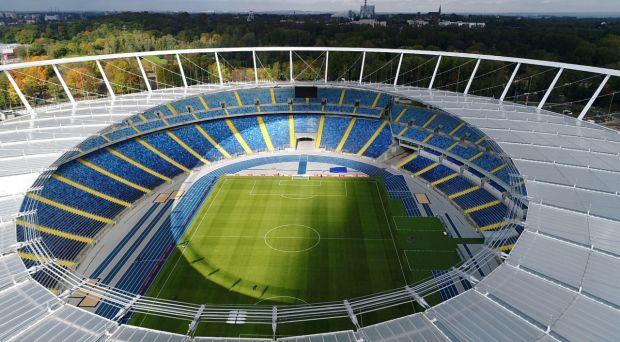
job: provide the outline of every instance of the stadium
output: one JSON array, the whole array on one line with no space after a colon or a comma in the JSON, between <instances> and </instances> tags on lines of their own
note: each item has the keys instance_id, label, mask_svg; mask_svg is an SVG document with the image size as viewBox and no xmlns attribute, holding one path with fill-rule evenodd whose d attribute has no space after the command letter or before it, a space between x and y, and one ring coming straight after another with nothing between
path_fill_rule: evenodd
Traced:
<instances>
[{"instance_id":1,"label":"stadium","mask_svg":"<svg viewBox=\"0 0 620 342\"><path fill-rule=\"evenodd\" d=\"M0 340L23 341L513 341L616 340L620 333L620 182L620 134L584 119L610 79L620 77L618 70L519 58L434 51L355 48L257 47L138 52L35 61L0 66L22 105L13 110L15 117L0 123ZM576 117L555 112L544 104L562 86L562 75L573 72L600 78ZM52 68L60 91L59 101L45 103L26 94L14 78L30 68ZM523 104L512 94L524 68L541 68L551 78L546 88L530 94L538 100ZM85 62L96 66L99 95L68 86L62 76ZM119 59L130 61L135 67L121 70L140 80L140 88L129 88L106 76L106 68ZM507 71L492 97L476 95L476 81ZM442 59L462 59L456 82L449 77L455 70L442 67ZM268 59L281 61L288 73L275 74L262 65ZM204 69L188 56L207 57L216 68ZM248 59L243 65L233 65L231 55ZM155 68L168 78L154 77L147 71ZM427 58L424 65L412 62L413 57ZM170 61L166 65L154 63L154 57ZM500 68L484 68L485 63L501 64Z\"/></svg>"}]
</instances>

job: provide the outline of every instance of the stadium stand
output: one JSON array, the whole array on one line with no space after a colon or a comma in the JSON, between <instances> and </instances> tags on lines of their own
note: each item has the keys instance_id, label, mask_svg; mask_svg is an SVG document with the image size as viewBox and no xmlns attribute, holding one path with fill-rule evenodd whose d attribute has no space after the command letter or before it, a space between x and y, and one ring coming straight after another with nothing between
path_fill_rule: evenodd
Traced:
<instances>
[{"instance_id":1,"label":"stadium stand","mask_svg":"<svg viewBox=\"0 0 620 342\"><path fill-rule=\"evenodd\" d=\"M618 284L617 231L617 183L608 177L618 172L616 150L620 139L615 131L593 123L525 105L478 96L463 95L435 88L421 91L389 84L390 94L447 110L481 126L481 130L457 121L434 109L413 109L397 104L390 113L395 136L408 124L429 134L422 138L453 137L451 146L437 138L419 153L440 156L441 160L464 166L461 174L442 173L441 164L420 172L420 178L456 200L488 186L526 196L519 208L527 209L527 227L513 227L515 235L504 235L505 212L513 210L502 203L465 203L468 217L476 222L489 244L506 260L478 284L475 291L467 291L425 311L372 326L364 326L355 331L287 339L301 341L324 341L337 339L403 341L490 340L494 341L615 340L620 334L618 300L613 284ZM117 95L115 102L107 98L91 100L87 106L58 103L52 110L34 107L35 113L1 123L2 176L50 173L64 161L55 173L84 186L80 187L56 178L55 192L42 182L20 186L21 197L0 200L13 205L0 211L0 298L0 340L99 340L122 341L135 339L181 341L193 337L157 332L105 320L69 306L32 280L41 280L44 272L31 270L31 278L23 266L19 274L4 276L3 260L16 255L17 246L26 267L38 266L50 270L69 269L76 252L89 245L87 238L70 232L91 232L90 222L78 230L44 226L27 220L33 207L18 208L25 192L53 197L25 198L36 207L47 205L48 218L67 211L80 221L87 210L102 218L118 209L111 197L130 203L169 179L162 170L155 170L115 149L120 140L144 148L134 137L161 129L171 130L206 161L232 157L222 146L233 133L224 120L222 135L213 139L206 123L191 120L235 118L243 115L317 115L315 134L319 132L318 114L359 116L381 112L382 108L366 107L371 97L322 86L330 102L315 113L319 99L292 99L292 88L282 83L282 103L275 102L275 91L269 91L270 106L244 103L266 95L221 90L212 96L217 107L207 108L202 85ZM38 230L42 241L61 259L42 258L42 263L34 263L35 252L24 239L24 226ZM186 169L195 155L188 151L178 159L156 143L157 139L143 136L143 140ZM400 175L384 179L391 197L405 196ZM523 64L548 65L574 71L575 65L530 61ZM61 197L65 186L69 192L89 197L83 201ZM510 65L514 59L475 55L472 60L501 60ZM376 174L384 173L351 162L350 167ZM616 78L617 70L598 68L599 74ZM527 181L517 179L517 166L529 176ZM366 155L382 144L378 141L359 154ZM461 279L456 277L450 286L467 288ZM113 203L92 210L87 203ZM76 143L91 134L98 134L75 148ZM342 150L359 142L344 140ZM434 288L446 299L450 294L429 283ZM162 158L159 154L149 151L145 158ZM289 145L297 120L289 128ZM472 174L485 185L468 181ZM271 140L276 136L264 119ZM515 165L507 164L505 156L515 158ZM197 341L217 341L217 338L193 338ZM126 98L133 102L130 111L123 102ZM175 215L170 214L170 227L175 228ZM156 247L151 255L162 256L160 247ZM388 88L366 83L358 87ZM335 312L346 315L341 302ZM553 141L543 137L550 132L555 132ZM148 279L155 266L143 271ZM408 295L403 288L391 294ZM13 234L26 244L16 245ZM204 124L204 133L193 127ZM125 119L129 111L139 114ZM115 306L130 305L129 299ZM227 110L219 106L222 97ZM14 214L23 215L14 223ZM359 108L349 101L360 101ZM357 303L350 303L357 314ZM160 103L174 99L169 105ZM291 109L288 99L295 101ZM111 148L96 149L109 144ZM240 140L233 136L233 144ZM192 123L182 127L171 126Z\"/></svg>"},{"instance_id":2,"label":"stadium stand","mask_svg":"<svg viewBox=\"0 0 620 342\"><path fill-rule=\"evenodd\" d=\"M346 131L348 126L352 120L351 118L330 116L325 116L325 121L324 125L323 132L320 142L320 147L330 150L336 150Z\"/></svg>"},{"instance_id":3,"label":"stadium stand","mask_svg":"<svg viewBox=\"0 0 620 342\"><path fill-rule=\"evenodd\" d=\"M290 124L288 115L265 115L261 117L265 124L265 126L271 140L272 144L275 149L281 149L285 148L292 147L290 143L291 139Z\"/></svg>"},{"instance_id":4,"label":"stadium stand","mask_svg":"<svg viewBox=\"0 0 620 342\"><path fill-rule=\"evenodd\" d=\"M344 144L342 151L350 153L356 153L370 140L373 135L379 128L382 124L382 121L372 120L360 119L356 120L348 137Z\"/></svg>"}]
</instances>

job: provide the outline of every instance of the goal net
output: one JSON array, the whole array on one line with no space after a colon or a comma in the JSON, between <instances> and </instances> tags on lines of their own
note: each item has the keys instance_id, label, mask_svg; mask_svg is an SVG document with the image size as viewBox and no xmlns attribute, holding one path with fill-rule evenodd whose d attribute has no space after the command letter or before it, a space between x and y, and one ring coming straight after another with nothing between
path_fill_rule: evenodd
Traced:
<instances>
[{"instance_id":1,"label":"goal net","mask_svg":"<svg viewBox=\"0 0 620 342\"><path fill-rule=\"evenodd\" d=\"M309 180L310 178L310 176L306 175L294 175L290 176L293 177L290 179L295 180Z\"/></svg>"}]
</instances>

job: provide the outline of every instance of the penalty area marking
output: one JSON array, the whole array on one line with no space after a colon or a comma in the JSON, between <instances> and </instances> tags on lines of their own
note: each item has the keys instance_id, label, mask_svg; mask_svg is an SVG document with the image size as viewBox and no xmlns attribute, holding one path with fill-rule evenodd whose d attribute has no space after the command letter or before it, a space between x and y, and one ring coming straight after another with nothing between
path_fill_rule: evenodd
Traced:
<instances>
[{"instance_id":1,"label":"penalty area marking","mask_svg":"<svg viewBox=\"0 0 620 342\"><path fill-rule=\"evenodd\" d=\"M344 182L344 186L345 192L344 194L328 194L306 195L301 195L297 196L288 194L275 193L271 192L267 193L255 193L255 187L257 181L254 181L252 188L249 194L251 196L279 196L287 199L296 200L302 199L302 200L315 198L316 197L348 197L348 192L347 183L349 182ZM317 186L312 186L304 185L304 187L315 187ZM285 186L281 184L277 184L280 186Z\"/></svg>"},{"instance_id":2,"label":"penalty area marking","mask_svg":"<svg viewBox=\"0 0 620 342\"><path fill-rule=\"evenodd\" d=\"M297 253L304 252L310 250L314 248L319 244L321 240L321 236L319 232L315 229L309 226L300 224L284 224L271 229L265 233L263 239L266 245L270 248L274 250L279 252L290 253ZM286 227L302 227L313 232L316 236L316 242L312 245L306 248L295 250L287 250L274 247L268 240L268 236L273 232L279 229L285 228ZM283 236L285 237L273 237L270 239L277 239L308 240L308 237Z\"/></svg>"},{"instance_id":3,"label":"penalty area marking","mask_svg":"<svg viewBox=\"0 0 620 342\"><path fill-rule=\"evenodd\" d=\"M281 186L289 186L291 185L305 187L320 187L324 184L322 180L312 180L302 181L296 180L298 181L292 180L279 180L278 185Z\"/></svg>"}]
</instances>

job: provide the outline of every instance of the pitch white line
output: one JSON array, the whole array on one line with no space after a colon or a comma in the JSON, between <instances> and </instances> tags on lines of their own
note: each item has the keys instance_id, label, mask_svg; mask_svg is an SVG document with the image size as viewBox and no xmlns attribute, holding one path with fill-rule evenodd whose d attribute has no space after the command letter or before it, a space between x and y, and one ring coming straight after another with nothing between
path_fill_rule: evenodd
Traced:
<instances>
[{"instance_id":1,"label":"pitch white line","mask_svg":"<svg viewBox=\"0 0 620 342\"><path fill-rule=\"evenodd\" d=\"M305 187L319 187L323 186L323 181L321 180L309 180L308 182L304 182L289 180L279 180L278 185L281 186L289 186L293 185ZM318 185L309 185L312 183L318 183ZM284 184L282 183L285 182Z\"/></svg>"},{"instance_id":2,"label":"pitch white line","mask_svg":"<svg viewBox=\"0 0 620 342\"><path fill-rule=\"evenodd\" d=\"M179 261L183 256L185 249L183 249L180 254L175 263L172 269L169 273L160 289L155 297L158 298L161 293L162 292L171 276L174 272ZM224 185L224 184L227 179L224 179L222 183L219 188L201 219L199 226L205 218L207 213L211 208L216 199ZM195 234L199 229L195 229L191 236L190 235L189 242L192 241ZM140 324L144 323L145 316L142 320ZM207 196L207 198L211 196Z\"/></svg>"},{"instance_id":3,"label":"pitch white line","mask_svg":"<svg viewBox=\"0 0 620 342\"><path fill-rule=\"evenodd\" d=\"M275 296L271 297L260 300L253 305L257 305L265 301L267 301L272 300L278 298L289 298L294 299L301 302L305 304L309 304L308 302L300 298L291 296Z\"/></svg>"},{"instance_id":4,"label":"pitch white line","mask_svg":"<svg viewBox=\"0 0 620 342\"><path fill-rule=\"evenodd\" d=\"M263 236L257 236L235 235L196 235L196 238L220 238L227 239L225 238L236 239L263 239ZM366 238L344 237L321 237L321 240L332 240L355 241L392 241L392 239L378 238ZM312 239L305 237L275 237L271 239Z\"/></svg>"},{"instance_id":5,"label":"pitch white line","mask_svg":"<svg viewBox=\"0 0 620 342\"><path fill-rule=\"evenodd\" d=\"M403 269L403 265L401 260L397 245L396 244L392 230L389 224L389 218L387 214L383 200L382 195L379 189L376 180L375 182L375 186L382 205L382 207L388 228L397 257L401 271L405 284L408 284L407 279L405 273Z\"/></svg>"},{"instance_id":6,"label":"pitch white line","mask_svg":"<svg viewBox=\"0 0 620 342\"><path fill-rule=\"evenodd\" d=\"M252 188L249 194L251 196L279 196L287 199L296 200L302 199L302 200L315 198L316 197L348 197L348 191L347 182L342 182L344 183L345 193L344 195L340 194L327 194L307 195L303 195L298 196L287 194L268 192L270 193L255 193L256 179ZM306 186L309 187L316 187L314 186ZM278 181L282 182L283 180ZM282 184L277 184L280 185Z\"/></svg>"},{"instance_id":7,"label":"pitch white line","mask_svg":"<svg viewBox=\"0 0 620 342\"><path fill-rule=\"evenodd\" d=\"M288 253L298 253L308 251L314 248L319 244L321 240L321 236L319 232L315 229L309 226L300 224L285 224L272 228L265 233L263 237L264 243L270 248L276 251ZM268 240L268 236L271 232L283 227L293 226L303 227L312 231L317 235L313 240L317 240L313 245L303 249L295 250L286 250L274 247L270 244ZM276 237L276 239L299 239L296 237ZM301 237L300 239L308 240L312 238Z\"/></svg>"}]
</instances>

